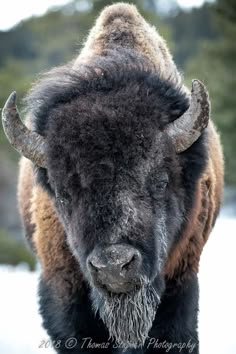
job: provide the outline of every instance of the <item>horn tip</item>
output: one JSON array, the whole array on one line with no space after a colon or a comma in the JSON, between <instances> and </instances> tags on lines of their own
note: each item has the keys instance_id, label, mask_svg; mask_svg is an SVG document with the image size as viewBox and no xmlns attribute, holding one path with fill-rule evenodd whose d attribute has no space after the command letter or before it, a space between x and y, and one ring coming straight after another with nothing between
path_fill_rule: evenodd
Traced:
<instances>
[{"instance_id":1,"label":"horn tip","mask_svg":"<svg viewBox=\"0 0 236 354\"><path fill-rule=\"evenodd\" d=\"M17 96L16 91L13 91L8 98L5 105L4 109L8 109L15 108L16 104L16 100Z\"/></svg>"},{"instance_id":2,"label":"horn tip","mask_svg":"<svg viewBox=\"0 0 236 354\"><path fill-rule=\"evenodd\" d=\"M205 86L200 80L196 79L195 79L193 80L192 81L192 89L191 91L192 95L197 96L195 97L199 96L202 96L204 93L208 95L207 90Z\"/></svg>"},{"instance_id":3,"label":"horn tip","mask_svg":"<svg viewBox=\"0 0 236 354\"><path fill-rule=\"evenodd\" d=\"M201 81L197 79L193 79L192 82L192 92L196 92L198 90L202 87L204 86L202 82Z\"/></svg>"}]
</instances>

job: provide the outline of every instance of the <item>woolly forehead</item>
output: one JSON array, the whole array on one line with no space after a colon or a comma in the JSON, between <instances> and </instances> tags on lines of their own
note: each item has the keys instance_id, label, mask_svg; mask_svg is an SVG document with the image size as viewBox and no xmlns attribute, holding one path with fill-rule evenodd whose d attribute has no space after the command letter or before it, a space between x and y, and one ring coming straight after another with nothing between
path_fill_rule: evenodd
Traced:
<instances>
[{"instance_id":1,"label":"woolly forehead","mask_svg":"<svg viewBox=\"0 0 236 354\"><path fill-rule=\"evenodd\" d=\"M102 171L104 172L104 165L111 175L113 168L112 162L119 166L129 170L136 165L140 165L144 160L160 160L163 156L163 150L168 156L168 143L166 147L166 137L159 131L161 123L170 117L160 108L158 109L155 102L142 99L143 94L139 94L143 87L135 83L130 83L116 91L112 91L106 93L98 92L82 96L67 104L63 104L52 111L48 121L47 128L49 166L55 166L57 170L57 163L65 163L70 160L74 167L76 163L78 169L93 168L99 163L103 164Z\"/></svg>"},{"instance_id":2,"label":"woolly forehead","mask_svg":"<svg viewBox=\"0 0 236 354\"><path fill-rule=\"evenodd\" d=\"M90 118L98 116L102 113L106 114L102 105L120 115L121 119L127 118L127 109L141 119L147 118L159 127L174 120L183 114L189 106L189 100L185 92L183 92L182 87L175 84L171 77L169 80L163 80L154 70L153 66L146 57L135 51L129 49L119 48L119 50L108 50L104 51L103 56L95 57L90 61L89 65L81 65L78 70L73 70L73 63L54 69L43 75L39 81L33 87L26 98L27 110L34 119L34 129L43 136L47 135L48 123L54 120L56 116L63 110L68 113L64 118L64 122L77 119L81 120L82 116ZM71 117L71 113L77 114Z\"/></svg>"},{"instance_id":3,"label":"woolly forehead","mask_svg":"<svg viewBox=\"0 0 236 354\"><path fill-rule=\"evenodd\" d=\"M146 159L153 146L158 145L160 155L163 150L164 138L160 132L165 124L178 118L188 108L189 100L179 87L175 87L171 81L162 80L157 74L153 72L150 63L142 56L132 51L126 50L118 51L110 51L106 57L97 58L90 66L83 67L80 72L73 72L71 67L59 68L47 74L33 89L28 98L28 107L35 118L34 129L48 139L48 153L51 166L59 164L70 164L71 160L73 166L84 159L88 162L96 162L106 159L119 159L126 163L128 168L142 158Z\"/></svg>"}]
</instances>

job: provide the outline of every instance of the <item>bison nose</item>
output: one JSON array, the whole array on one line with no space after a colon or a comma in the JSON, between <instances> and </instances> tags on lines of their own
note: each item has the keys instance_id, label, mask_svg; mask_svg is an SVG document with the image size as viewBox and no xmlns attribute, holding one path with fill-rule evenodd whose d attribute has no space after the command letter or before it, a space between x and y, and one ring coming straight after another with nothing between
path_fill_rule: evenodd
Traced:
<instances>
[{"instance_id":1,"label":"bison nose","mask_svg":"<svg viewBox=\"0 0 236 354\"><path fill-rule=\"evenodd\" d=\"M88 266L92 276L93 280L99 285L105 286L108 290L116 292L126 292L132 289L135 283L141 263L141 255L139 251L133 247L128 245L112 245L101 250L97 250L92 253L88 259Z\"/></svg>"}]
</instances>

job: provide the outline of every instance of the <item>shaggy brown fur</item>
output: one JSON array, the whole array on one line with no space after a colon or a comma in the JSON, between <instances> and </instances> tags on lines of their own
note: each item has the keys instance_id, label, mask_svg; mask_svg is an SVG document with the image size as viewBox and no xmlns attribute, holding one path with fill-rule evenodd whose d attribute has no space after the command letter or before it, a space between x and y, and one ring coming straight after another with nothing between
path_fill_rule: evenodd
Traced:
<instances>
[{"instance_id":1,"label":"shaggy brown fur","mask_svg":"<svg viewBox=\"0 0 236 354\"><path fill-rule=\"evenodd\" d=\"M120 45L120 46L134 49L143 54L154 64L156 71L165 79L172 78L175 82L180 82L180 75L173 61L165 41L158 33L155 28L149 25L139 13L134 5L120 3L113 6L110 6L104 9L98 18L95 25L92 29L81 53L75 61L74 66L76 68L82 63L88 63L96 55L100 55L107 49L115 48Z\"/></svg>"},{"instance_id":2,"label":"shaggy brown fur","mask_svg":"<svg viewBox=\"0 0 236 354\"><path fill-rule=\"evenodd\" d=\"M165 273L168 278L174 278L182 279L190 273L193 272L198 272L199 261L202 250L208 238L214 224L221 202L223 186L223 159L219 137L212 122L211 122L208 128L209 140L209 160L205 171L199 181L195 199L195 203L194 207L188 216L188 222L184 233L178 243L173 248L170 253L168 261L166 265Z\"/></svg>"},{"instance_id":3,"label":"shaggy brown fur","mask_svg":"<svg viewBox=\"0 0 236 354\"><path fill-rule=\"evenodd\" d=\"M33 170L31 161L23 157L20 161L19 183L18 186L18 198L19 208L23 223L26 238L30 246L35 249L31 239L35 229L35 225L32 221L31 205L32 203L32 190L34 182Z\"/></svg>"},{"instance_id":4,"label":"shaggy brown fur","mask_svg":"<svg viewBox=\"0 0 236 354\"><path fill-rule=\"evenodd\" d=\"M167 278L177 278L181 280L190 272L197 272L201 252L212 228L221 202L223 173L223 160L218 136L212 123L207 128L209 136L209 161L206 169L198 185L194 208L189 213L185 231L180 240L172 247L165 270ZM139 14L134 6L125 4L119 4L105 9L100 16L90 34L83 50L74 63L74 68L78 67L82 62L88 62L96 54L102 53L104 49L111 48L120 45L134 48L147 56L155 66L156 70L165 78L171 77L173 81L179 81L180 77L164 41L154 29L149 26ZM19 188L19 204L28 239L32 242L43 267L43 275L45 279L55 281L55 274L62 273L65 268L72 275L72 269L78 268L66 244L64 232L49 196L38 186L34 184L32 164L24 158L20 165ZM73 278L72 282L79 282L79 277Z\"/></svg>"}]
</instances>

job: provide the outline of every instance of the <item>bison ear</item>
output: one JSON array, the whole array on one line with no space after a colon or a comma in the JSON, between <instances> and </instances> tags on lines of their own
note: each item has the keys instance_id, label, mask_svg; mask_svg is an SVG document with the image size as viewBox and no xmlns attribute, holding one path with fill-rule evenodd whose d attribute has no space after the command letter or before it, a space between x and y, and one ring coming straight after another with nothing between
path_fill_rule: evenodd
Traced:
<instances>
[{"instance_id":1,"label":"bison ear","mask_svg":"<svg viewBox=\"0 0 236 354\"><path fill-rule=\"evenodd\" d=\"M190 105L187 111L180 117L166 126L164 131L166 132L171 139L175 147L177 153L180 153L186 150L199 138L203 131L207 126L209 121L210 109L210 103L208 93L203 83L196 79L192 81L192 88L190 101Z\"/></svg>"},{"instance_id":2,"label":"bison ear","mask_svg":"<svg viewBox=\"0 0 236 354\"><path fill-rule=\"evenodd\" d=\"M40 167L46 168L46 164L45 151L46 143L44 137L35 132L28 129L24 124L21 119L18 111L16 105L16 92L13 92L9 97L4 106L2 113L2 122L4 131L11 145L21 154L33 162Z\"/></svg>"}]
</instances>

